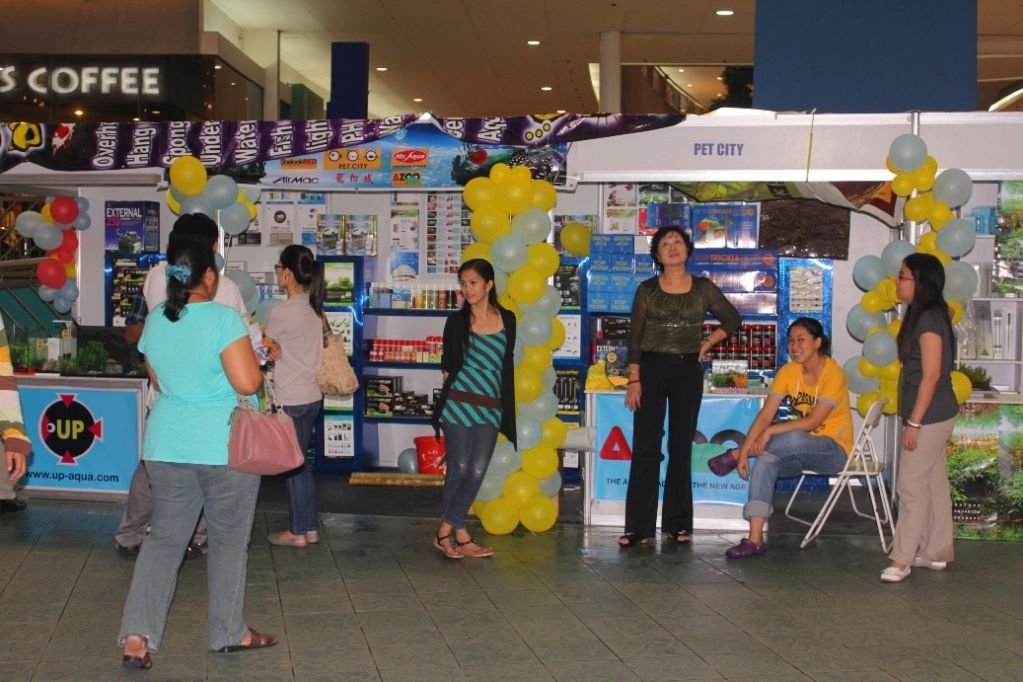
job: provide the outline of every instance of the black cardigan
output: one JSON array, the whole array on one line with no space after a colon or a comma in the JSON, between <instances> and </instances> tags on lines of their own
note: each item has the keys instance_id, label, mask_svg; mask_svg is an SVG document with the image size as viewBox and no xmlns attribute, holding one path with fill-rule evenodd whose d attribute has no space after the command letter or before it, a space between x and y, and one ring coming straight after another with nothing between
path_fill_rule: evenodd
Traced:
<instances>
[{"instance_id":1,"label":"black cardigan","mask_svg":"<svg viewBox=\"0 0 1023 682\"><path fill-rule=\"evenodd\" d=\"M447 375L438 398L433 409L432 422L438 437L440 434L440 417L451 385L464 363L464 341L468 332L461 311L448 317L444 328L442 366ZM503 308L499 308L503 323L507 342L502 364L501 391L502 414L500 432L504 434L513 446L517 445L514 390L514 369L513 358L516 335L516 319L513 313Z\"/></svg>"}]
</instances>

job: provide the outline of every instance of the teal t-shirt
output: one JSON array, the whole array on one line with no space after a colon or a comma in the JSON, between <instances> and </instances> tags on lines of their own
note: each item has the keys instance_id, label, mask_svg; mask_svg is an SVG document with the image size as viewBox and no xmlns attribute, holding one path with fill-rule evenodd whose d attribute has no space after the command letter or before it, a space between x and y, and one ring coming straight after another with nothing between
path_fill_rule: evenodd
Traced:
<instances>
[{"instance_id":1,"label":"teal t-shirt","mask_svg":"<svg viewBox=\"0 0 1023 682\"><path fill-rule=\"evenodd\" d=\"M164 304L159 305L149 314L138 346L156 375L160 388L146 423L143 441L143 460L212 465L226 465L228 460L229 417L237 402L236 394L224 371L220 354L230 344L248 334L238 311L215 302L188 303L177 322L172 322L163 314Z\"/></svg>"}]
</instances>

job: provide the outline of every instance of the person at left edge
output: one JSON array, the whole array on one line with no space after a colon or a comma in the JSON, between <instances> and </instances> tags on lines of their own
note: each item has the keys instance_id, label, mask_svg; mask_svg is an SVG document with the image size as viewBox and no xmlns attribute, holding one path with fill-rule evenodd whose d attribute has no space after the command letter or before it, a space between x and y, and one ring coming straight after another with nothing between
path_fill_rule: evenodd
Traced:
<instances>
[{"instance_id":1,"label":"person at left edge","mask_svg":"<svg viewBox=\"0 0 1023 682\"><path fill-rule=\"evenodd\" d=\"M625 406L634 411L633 446L626 500L624 533L617 541L622 548L648 542L655 532L666 403L668 414L668 462L664 485L661 531L679 544L689 543L693 527L691 466L692 448L703 392L703 358L715 344L730 337L741 326L740 314L710 279L688 273L686 265L693 251L693 240L682 227L662 227L652 238L650 253L659 275L643 281L635 293L631 316L628 356L628 379ZM721 323L704 339L703 324L708 311Z\"/></svg>"},{"instance_id":2,"label":"person at left edge","mask_svg":"<svg viewBox=\"0 0 1023 682\"><path fill-rule=\"evenodd\" d=\"M458 272L459 284L464 298L462 308L448 317L444 328L442 361L444 382L433 412L433 424L437 434L444 429L446 462L442 520L432 545L447 557L453 559L491 556L493 549L475 540L466 528L465 517L478 492L489 463L499 432L504 434L513 447L517 444L514 400L513 353L516 336L516 317L498 304L492 264L482 259L471 259L462 264Z\"/></svg>"},{"instance_id":3,"label":"person at left edge","mask_svg":"<svg viewBox=\"0 0 1023 682\"><path fill-rule=\"evenodd\" d=\"M14 485L26 472L26 460L31 450L31 443L26 435L16 382L14 377L9 344L2 320L0 318L0 437L3 441L5 453L5 471L0 473L0 513L23 511L27 504L16 497Z\"/></svg>"}]
</instances>

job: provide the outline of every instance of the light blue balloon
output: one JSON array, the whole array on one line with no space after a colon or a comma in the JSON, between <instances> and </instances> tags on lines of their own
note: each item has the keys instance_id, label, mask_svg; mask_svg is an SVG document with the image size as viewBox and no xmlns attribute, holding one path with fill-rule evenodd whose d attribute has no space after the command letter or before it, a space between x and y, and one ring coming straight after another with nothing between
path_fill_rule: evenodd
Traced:
<instances>
[{"instance_id":1,"label":"light blue balloon","mask_svg":"<svg viewBox=\"0 0 1023 682\"><path fill-rule=\"evenodd\" d=\"M954 258L964 256L972 250L976 242L976 229L973 221L966 219L958 219L945 224L937 234L936 243L939 249L947 255Z\"/></svg>"},{"instance_id":2,"label":"light blue balloon","mask_svg":"<svg viewBox=\"0 0 1023 682\"><path fill-rule=\"evenodd\" d=\"M498 498L503 495L504 482L507 476L506 473L498 471L491 467L488 470L482 481L476 496L476 499L487 501Z\"/></svg>"},{"instance_id":3,"label":"light blue balloon","mask_svg":"<svg viewBox=\"0 0 1023 682\"><path fill-rule=\"evenodd\" d=\"M889 152L893 164L902 171L907 172L915 171L927 160L927 147L923 139L913 133L906 133L895 138L891 144Z\"/></svg>"},{"instance_id":4,"label":"light blue balloon","mask_svg":"<svg viewBox=\"0 0 1023 682\"><path fill-rule=\"evenodd\" d=\"M551 220L547 213L540 208L530 208L515 216L512 221L512 234L521 236L527 244L537 243L545 240L551 231Z\"/></svg>"},{"instance_id":5,"label":"light blue balloon","mask_svg":"<svg viewBox=\"0 0 1023 682\"><path fill-rule=\"evenodd\" d=\"M859 395L865 393L879 390L880 384L880 378L876 376L874 377L867 377L862 374L859 368L859 362L863 356L853 356L843 365L843 369L846 376L848 388L852 392Z\"/></svg>"},{"instance_id":6,"label":"light blue balloon","mask_svg":"<svg viewBox=\"0 0 1023 682\"><path fill-rule=\"evenodd\" d=\"M539 481L542 494L546 497L552 497L560 491L562 486L562 478L560 473L556 471L548 477Z\"/></svg>"},{"instance_id":7,"label":"light blue balloon","mask_svg":"<svg viewBox=\"0 0 1023 682\"><path fill-rule=\"evenodd\" d=\"M79 288L73 279L68 278L59 290L58 296L69 301L73 301L77 300L80 294Z\"/></svg>"},{"instance_id":8,"label":"light blue balloon","mask_svg":"<svg viewBox=\"0 0 1023 682\"><path fill-rule=\"evenodd\" d=\"M252 312L258 324L265 325L269 314L272 309L281 303L280 299L272 298L267 298L257 303L252 310Z\"/></svg>"},{"instance_id":9,"label":"light blue balloon","mask_svg":"<svg viewBox=\"0 0 1023 682\"><path fill-rule=\"evenodd\" d=\"M62 231L56 224L43 222L33 230L32 238L36 245L42 250L47 251L58 248L63 243L63 235Z\"/></svg>"},{"instance_id":10,"label":"light blue balloon","mask_svg":"<svg viewBox=\"0 0 1023 682\"><path fill-rule=\"evenodd\" d=\"M882 331L867 337L863 344L863 356L867 358L870 362L879 367L883 367L890 364L898 358L896 340L892 334L886 331Z\"/></svg>"},{"instance_id":11,"label":"light blue balloon","mask_svg":"<svg viewBox=\"0 0 1023 682\"><path fill-rule=\"evenodd\" d=\"M531 304L535 310L549 317L556 316L560 310L562 302L561 293L558 289L548 284L546 285L543 293L537 301Z\"/></svg>"},{"instance_id":12,"label":"light blue balloon","mask_svg":"<svg viewBox=\"0 0 1023 682\"><path fill-rule=\"evenodd\" d=\"M867 337L869 330L878 326L884 326L888 323L881 313L869 313L859 304L855 304L849 311L847 315L846 324L847 329L852 337L858 341L864 341Z\"/></svg>"},{"instance_id":13,"label":"light blue balloon","mask_svg":"<svg viewBox=\"0 0 1023 682\"><path fill-rule=\"evenodd\" d=\"M507 293L508 278L509 274L499 267L495 266L494 269L494 275L495 289L498 295L501 296Z\"/></svg>"},{"instance_id":14,"label":"light blue balloon","mask_svg":"<svg viewBox=\"0 0 1023 682\"><path fill-rule=\"evenodd\" d=\"M493 469L496 474L500 474L502 478L518 470L522 464L522 455L507 441L499 441L495 445L491 459L488 465L488 472Z\"/></svg>"},{"instance_id":15,"label":"light blue balloon","mask_svg":"<svg viewBox=\"0 0 1023 682\"><path fill-rule=\"evenodd\" d=\"M91 226L92 222L88 213L80 212L79 214L73 222L71 226L75 229L81 231L87 231Z\"/></svg>"},{"instance_id":16,"label":"light blue balloon","mask_svg":"<svg viewBox=\"0 0 1023 682\"><path fill-rule=\"evenodd\" d=\"M212 206L217 209L224 209L236 203L239 194L237 183L231 178L225 175L215 175L210 177L202 193Z\"/></svg>"},{"instance_id":17,"label":"light blue balloon","mask_svg":"<svg viewBox=\"0 0 1023 682\"><path fill-rule=\"evenodd\" d=\"M882 252L881 258L886 274L893 276L897 276L901 269L903 261L905 257L915 252L917 247L905 240L897 240L889 243L885 246Z\"/></svg>"},{"instance_id":18,"label":"light blue balloon","mask_svg":"<svg viewBox=\"0 0 1023 682\"><path fill-rule=\"evenodd\" d=\"M220 211L220 224L226 233L233 236L238 235L245 231L248 227L251 220L248 209L243 205L239 203L235 203Z\"/></svg>"},{"instance_id":19,"label":"light blue balloon","mask_svg":"<svg viewBox=\"0 0 1023 682\"><path fill-rule=\"evenodd\" d=\"M30 211L24 211L18 215L15 221L15 228L19 235L25 238L30 238L37 229L45 222L40 213L28 210Z\"/></svg>"},{"instance_id":20,"label":"light blue balloon","mask_svg":"<svg viewBox=\"0 0 1023 682\"><path fill-rule=\"evenodd\" d=\"M524 348L526 344L521 335L517 335L513 350L513 366L519 366L524 358Z\"/></svg>"},{"instance_id":21,"label":"light blue balloon","mask_svg":"<svg viewBox=\"0 0 1023 682\"><path fill-rule=\"evenodd\" d=\"M242 300L247 302L257 294L257 288L254 280L249 273L242 271L230 271L225 276L234 282L238 287ZM250 311L254 308L249 306Z\"/></svg>"},{"instance_id":22,"label":"light blue balloon","mask_svg":"<svg viewBox=\"0 0 1023 682\"><path fill-rule=\"evenodd\" d=\"M51 302L55 300L59 293L60 289L53 288L46 285L40 284L37 292L40 299L44 301Z\"/></svg>"},{"instance_id":23,"label":"light blue balloon","mask_svg":"<svg viewBox=\"0 0 1023 682\"><path fill-rule=\"evenodd\" d=\"M79 210L79 214L87 212L90 208L90 204L89 200L85 197L80 196L75 198Z\"/></svg>"},{"instance_id":24,"label":"light blue balloon","mask_svg":"<svg viewBox=\"0 0 1023 682\"><path fill-rule=\"evenodd\" d=\"M539 444L542 434L541 422L534 416L527 414L519 414L516 420L517 430L517 444L519 450L527 450L532 448Z\"/></svg>"},{"instance_id":25,"label":"light blue balloon","mask_svg":"<svg viewBox=\"0 0 1023 682\"><path fill-rule=\"evenodd\" d=\"M494 241L491 246L491 253L494 265L508 272L513 272L524 265L528 257L527 245L522 236L512 233Z\"/></svg>"},{"instance_id":26,"label":"light blue balloon","mask_svg":"<svg viewBox=\"0 0 1023 682\"><path fill-rule=\"evenodd\" d=\"M550 338L552 331L550 315L546 316L539 312L534 311L524 314L520 317L517 329L517 339L521 337L526 345L543 345Z\"/></svg>"},{"instance_id":27,"label":"light blue balloon","mask_svg":"<svg viewBox=\"0 0 1023 682\"><path fill-rule=\"evenodd\" d=\"M945 273L945 283L943 289L943 297L947 300L964 301L972 297L976 291L979 281L977 273L971 265L962 261L953 261L944 267Z\"/></svg>"},{"instance_id":28,"label":"light blue balloon","mask_svg":"<svg viewBox=\"0 0 1023 682\"><path fill-rule=\"evenodd\" d=\"M540 396L531 402L519 404L519 409L521 413L530 414L537 417L541 422L546 421L552 418L556 415L558 408L558 399L550 389L542 390Z\"/></svg>"},{"instance_id":29,"label":"light blue balloon","mask_svg":"<svg viewBox=\"0 0 1023 682\"><path fill-rule=\"evenodd\" d=\"M880 281L885 277L885 271L883 263L880 257L875 255L864 255L855 264L853 270L853 277L854 281L859 288L864 291L869 291L875 288Z\"/></svg>"},{"instance_id":30,"label":"light blue balloon","mask_svg":"<svg viewBox=\"0 0 1023 682\"><path fill-rule=\"evenodd\" d=\"M417 450L414 448L407 448L399 453L397 460L397 465L400 472L405 473L414 474L419 473L419 467Z\"/></svg>"},{"instance_id":31,"label":"light blue balloon","mask_svg":"<svg viewBox=\"0 0 1023 682\"><path fill-rule=\"evenodd\" d=\"M198 195L186 196L181 200L179 214L183 215L195 213L200 213L208 216L212 218L214 215L214 209L206 197L199 193Z\"/></svg>"},{"instance_id":32,"label":"light blue balloon","mask_svg":"<svg viewBox=\"0 0 1023 682\"><path fill-rule=\"evenodd\" d=\"M238 186L241 191L244 192L246 200L251 204L255 204L259 202L261 194L261 188L257 185L242 184Z\"/></svg>"},{"instance_id":33,"label":"light blue balloon","mask_svg":"<svg viewBox=\"0 0 1023 682\"><path fill-rule=\"evenodd\" d=\"M932 192L935 199L945 203L952 209L963 205L968 201L972 193L972 181L969 175L960 169L952 168L941 172L936 178Z\"/></svg>"},{"instance_id":34,"label":"light blue balloon","mask_svg":"<svg viewBox=\"0 0 1023 682\"><path fill-rule=\"evenodd\" d=\"M556 383L557 376L554 367L547 367L541 374L543 390L545 393L553 390Z\"/></svg>"},{"instance_id":35,"label":"light blue balloon","mask_svg":"<svg viewBox=\"0 0 1023 682\"><path fill-rule=\"evenodd\" d=\"M218 272L222 272L225 264L224 257L218 252L214 252L215 267Z\"/></svg>"},{"instance_id":36,"label":"light blue balloon","mask_svg":"<svg viewBox=\"0 0 1023 682\"><path fill-rule=\"evenodd\" d=\"M58 295L53 301L52 304L55 311L62 314L68 313L72 306L72 301L66 299Z\"/></svg>"}]
</instances>

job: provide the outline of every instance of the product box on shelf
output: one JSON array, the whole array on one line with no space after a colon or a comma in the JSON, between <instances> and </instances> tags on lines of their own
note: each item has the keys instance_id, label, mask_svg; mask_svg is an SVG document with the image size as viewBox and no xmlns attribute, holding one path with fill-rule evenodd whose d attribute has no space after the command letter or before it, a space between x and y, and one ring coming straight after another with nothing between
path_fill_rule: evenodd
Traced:
<instances>
[{"instance_id":1,"label":"product box on shelf","mask_svg":"<svg viewBox=\"0 0 1023 682\"><path fill-rule=\"evenodd\" d=\"M391 397L401 392L402 388L402 377L398 376L364 376L364 383L367 397Z\"/></svg>"},{"instance_id":2,"label":"product box on shelf","mask_svg":"<svg viewBox=\"0 0 1023 682\"><path fill-rule=\"evenodd\" d=\"M591 237L591 258L597 254L629 254L633 253L634 237L630 234L593 234Z\"/></svg>"},{"instance_id":3,"label":"product box on shelf","mask_svg":"<svg viewBox=\"0 0 1023 682\"><path fill-rule=\"evenodd\" d=\"M711 370L711 382L710 391L715 392L738 392L745 391L748 387L748 362L744 360L713 360Z\"/></svg>"},{"instance_id":4,"label":"product box on shelf","mask_svg":"<svg viewBox=\"0 0 1023 682\"><path fill-rule=\"evenodd\" d=\"M672 202L668 203L648 203L645 207L641 207L640 221L642 226L648 228L647 232L653 232L662 227L675 226L688 230L691 226L690 218L691 204L679 202Z\"/></svg>"},{"instance_id":5,"label":"product box on shelf","mask_svg":"<svg viewBox=\"0 0 1023 682\"><path fill-rule=\"evenodd\" d=\"M713 203L693 204L690 217L694 244L698 247L730 248L755 248L757 241L758 215L758 205L737 203Z\"/></svg>"},{"instance_id":6,"label":"product box on shelf","mask_svg":"<svg viewBox=\"0 0 1023 682\"><path fill-rule=\"evenodd\" d=\"M577 309L581 306L580 293L580 285L579 266L575 263L566 263L562 262L559 266L554 276L554 287L560 291L562 308Z\"/></svg>"},{"instance_id":7,"label":"product box on shelf","mask_svg":"<svg viewBox=\"0 0 1023 682\"><path fill-rule=\"evenodd\" d=\"M367 396L365 404L365 412L367 416L376 416L387 417L394 416L394 397L372 397Z\"/></svg>"},{"instance_id":8,"label":"product box on shelf","mask_svg":"<svg viewBox=\"0 0 1023 682\"><path fill-rule=\"evenodd\" d=\"M126 254L155 253L160 251L160 207L158 202L146 201L106 201L105 206L105 250Z\"/></svg>"}]
</instances>

